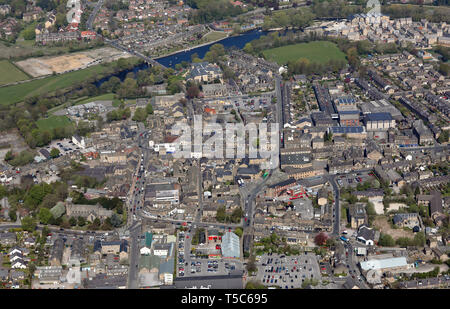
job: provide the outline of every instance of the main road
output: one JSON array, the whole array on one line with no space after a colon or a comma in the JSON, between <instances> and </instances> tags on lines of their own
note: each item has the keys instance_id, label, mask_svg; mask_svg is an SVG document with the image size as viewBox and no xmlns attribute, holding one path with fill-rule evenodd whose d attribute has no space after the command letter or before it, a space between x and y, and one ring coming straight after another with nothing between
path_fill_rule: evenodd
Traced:
<instances>
[{"instance_id":1,"label":"main road","mask_svg":"<svg viewBox=\"0 0 450 309\"><path fill-rule=\"evenodd\" d=\"M140 253L139 248L140 247L139 242L139 237L141 233L141 225L135 223L129 228L130 234L130 238L131 242L130 245L129 260L128 283L128 289L137 289L139 285L138 284L138 273L139 257Z\"/></svg>"},{"instance_id":2,"label":"main road","mask_svg":"<svg viewBox=\"0 0 450 309\"><path fill-rule=\"evenodd\" d=\"M93 31L93 21L94 21L97 14L99 10L103 4L105 0L99 0L94 8L94 9L91 13L87 21L86 25L88 30Z\"/></svg>"},{"instance_id":3,"label":"main road","mask_svg":"<svg viewBox=\"0 0 450 309\"><path fill-rule=\"evenodd\" d=\"M333 188L334 194L334 207L333 212L334 210L333 223L333 230L332 234L336 236L340 235L340 195L339 188L336 182L336 179L337 175L331 175L331 174L326 176L326 177L330 183Z\"/></svg>"}]
</instances>

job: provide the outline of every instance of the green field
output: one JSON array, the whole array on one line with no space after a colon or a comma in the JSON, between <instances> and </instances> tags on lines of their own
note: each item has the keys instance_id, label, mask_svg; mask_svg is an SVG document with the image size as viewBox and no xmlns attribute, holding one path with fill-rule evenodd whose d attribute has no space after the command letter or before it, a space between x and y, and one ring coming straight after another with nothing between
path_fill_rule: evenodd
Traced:
<instances>
[{"instance_id":1,"label":"green field","mask_svg":"<svg viewBox=\"0 0 450 309\"><path fill-rule=\"evenodd\" d=\"M212 31L205 35L202 39L204 39L206 41L215 41L221 39L223 39L227 37L227 34L225 32L217 31Z\"/></svg>"},{"instance_id":2,"label":"green field","mask_svg":"<svg viewBox=\"0 0 450 309\"><path fill-rule=\"evenodd\" d=\"M79 101L77 101L75 105L79 105L88 103L96 101L107 101L112 100L114 106L114 103L119 102L116 104L120 104L120 102L118 99L114 99L115 94L113 93L109 93L105 94L94 97L87 98Z\"/></svg>"},{"instance_id":3,"label":"green field","mask_svg":"<svg viewBox=\"0 0 450 309\"><path fill-rule=\"evenodd\" d=\"M15 82L25 80L30 78L23 72L17 68L17 67L7 60L0 60L0 85L2 85Z\"/></svg>"},{"instance_id":4,"label":"green field","mask_svg":"<svg viewBox=\"0 0 450 309\"><path fill-rule=\"evenodd\" d=\"M336 44L326 41L315 41L307 43L302 43L274 48L263 51L265 58L269 60L274 61L281 65L285 65L289 61L294 61L304 57L311 62L326 63L331 60L345 60L345 54L341 51L339 49Z\"/></svg>"},{"instance_id":5,"label":"green field","mask_svg":"<svg viewBox=\"0 0 450 309\"><path fill-rule=\"evenodd\" d=\"M75 83L84 81L96 74L100 74L106 71L108 68L101 65L97 65L85 69L67 73L60 75L35 80L21 84L0 88L0 105L7 105L23 101L27 97L29 96L45 94L56 90L68 87Z\"/></svg>"},{"instance_id":6,"label":"green field","mask_svg":"<svg viewBox=\"0 0 450 309\"><path fill-rule=\"evenodd\" d=\"M40 130L46 130L50 131L55 128L68 126L72 124L71 120L66 116L51 116L47 118L42 118L38 120L37 120L36 124Z\"/></svg>"}]
</instances>

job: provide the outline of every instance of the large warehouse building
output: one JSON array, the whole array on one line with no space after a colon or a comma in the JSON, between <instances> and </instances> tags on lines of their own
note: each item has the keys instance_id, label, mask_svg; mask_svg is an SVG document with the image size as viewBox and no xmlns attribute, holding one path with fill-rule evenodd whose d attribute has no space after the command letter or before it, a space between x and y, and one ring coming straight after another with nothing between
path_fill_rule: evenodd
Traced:
<instances>
[{"instance_id":1,"label":"large warehouse building","mask_svg":"<svg viewBox=\"0 0 450 309\"><path fill-rule=\"evenodd\" d=\"M366 115L366 127L367 131L382 131L387 130L390 128L394 128L395 126L395 121L392 117L390 113L382 112L380 113L371 113Z\"/></svg>"}]
</instances>

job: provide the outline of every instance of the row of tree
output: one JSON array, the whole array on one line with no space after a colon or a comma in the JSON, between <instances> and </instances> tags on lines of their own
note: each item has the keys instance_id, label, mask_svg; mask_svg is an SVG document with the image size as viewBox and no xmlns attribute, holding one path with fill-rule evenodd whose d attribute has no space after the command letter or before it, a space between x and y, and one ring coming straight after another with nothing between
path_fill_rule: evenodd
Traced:
<instances>
[{"instance_id":1,"label":"row of tree","mask_svg":"<svg viewBox=\"0 0 450 309\"><path fill-rule=\"evenodd\" d=\"M229 0L217 0L213 1L207 0L187 0L185 3L195 9L194 12L190 13L189 19L196 24L203 24L221 20L225 18L238 15L244 13L243 9L239 6L232 5Z\"/></svg>"},{"instance_id":2,"label":"row of tree","mask_svg":"<svg viewBox=\"0 0 450 309\"><path fill-rule=\"evenodd\" d=\"M315 17L315 15L308 6L300 9L292 9L280 11L277 11L265 17L263 25L263 29L266 30L276 28L288 28L303 29L311 25Z\"/></svg>"},{"instance_id":3,"label":"row of tree","mask_svg":"<svg viewBox=\"0 0 450 309\"><path fill-rule=\"evenodd\" d=\"M392 236L388 234L382 233L380 235L378 243L379 246L389 247L393 247L397 245L402 247L413 246L423 247L425 245L426 237L425 239L425 234L422 232L417 232L413 239L405 237L401 237L396 240L394 240Z\"/></svg>"},{"instance_id":4,"label":"row of tree","mask_svg":"<svg viewBox=\"0 0 450 309\"><path fill-rule=\"evenodd\" d=\"M432 7L428 7L425 9L421 6L416 5L412 5L392 4L394 5L382 6L381 9L382 13L388 15L392 18L400 18L411 17L415 21L420 21L421 19L425 19L431 22L438 23L445 22L450 23L450 8L441 6L436 8Z\"/></svg>"},{"instance_id":5,"label":"row of tree","mask_svg":"<svg viewBox=\"0 0 450 309\"><path fill-rule=\"evenodd\" d=\"M243 215L243 211L241 207L239 207L235 208L231 214L227 214L225 206L219 206L217 210L216 216L216 220L219 222L234 223L238 223L240 222Z\"/></svg>"}]
</instances>

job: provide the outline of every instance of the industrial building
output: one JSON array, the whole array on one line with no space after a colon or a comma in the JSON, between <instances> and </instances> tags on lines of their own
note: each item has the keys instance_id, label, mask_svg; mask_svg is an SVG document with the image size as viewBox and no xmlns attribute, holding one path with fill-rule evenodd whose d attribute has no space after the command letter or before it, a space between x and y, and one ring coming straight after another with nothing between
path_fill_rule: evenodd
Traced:
<instances>
[{"instance_id":1,"label":"industrial building","mask_svg":"<svg viewBox=\"0 0 450 309\"><path fill-rule=\"evenodd\" d=\"M340 125L343 126L359 126L360 124L359 118L360 114L359 110L348 110L346 111L340 111L339 113L339 117Z\"/></svg>"},{"instance_id":2,"label":"industrial building","mask_svg":"<svg viewBox=\"0 0 450 309\"><path fill-rule=\"evenodd\" d=\"M371 113L366 115L366 127L367 131L380 131L378 130L384 131L395 127L395 121L392 117L390 113L382 112L380 113Z\"/></svg>"}]
</instances>

